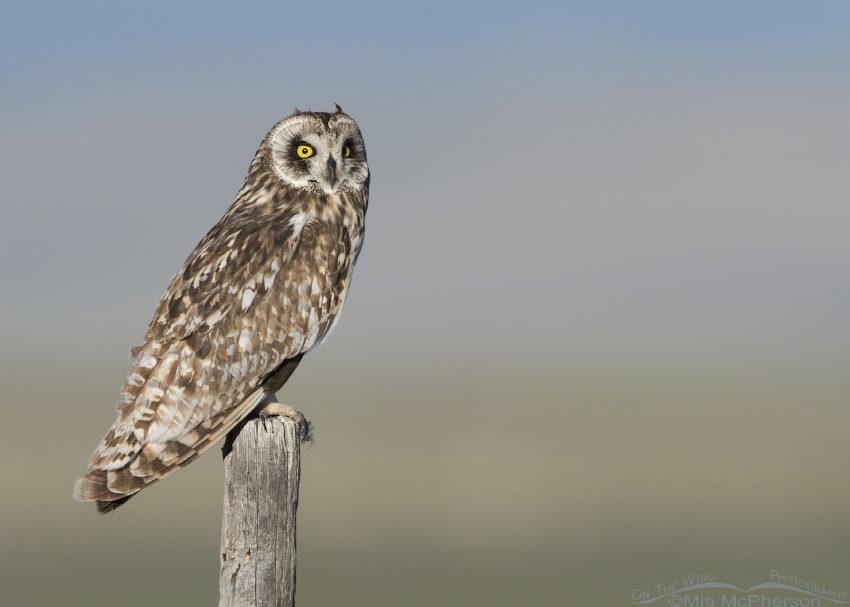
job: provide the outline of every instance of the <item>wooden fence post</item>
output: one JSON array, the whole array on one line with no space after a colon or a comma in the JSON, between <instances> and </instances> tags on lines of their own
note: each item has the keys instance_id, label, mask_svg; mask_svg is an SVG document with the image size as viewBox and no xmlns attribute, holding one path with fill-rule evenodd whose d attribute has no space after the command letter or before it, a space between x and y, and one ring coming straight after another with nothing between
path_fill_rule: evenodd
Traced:
<instances>
[{"instance_id":1,"label":"wooden fence post","mask_svg":"<svg viewBox=\"0 0 850 607\"><path fill-rule=\"evenodd\" d=\"M219 607L294 607L296 579L296 516L300 475L300 426L290 417L255 418L243 422L228 435L224 448L225 484L221 542L220 597Z\"/></svg>"}]
</instances>

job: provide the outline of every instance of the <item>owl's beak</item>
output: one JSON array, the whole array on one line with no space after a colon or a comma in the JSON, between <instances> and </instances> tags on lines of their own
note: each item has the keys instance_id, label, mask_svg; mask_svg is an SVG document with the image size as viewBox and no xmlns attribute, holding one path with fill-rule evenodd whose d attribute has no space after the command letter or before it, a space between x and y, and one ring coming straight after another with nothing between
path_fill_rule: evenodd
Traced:
<instances>
[{"instance_id":1,"label":"owl's beak","mask_svg":"<svg viewBox=\"0 0 850 607\"><path fill-rule=\"evenodd\" d=\"M327 181L332 189L335 186L336 180L336 162L333 156L329 156L327 163L328 173Z\"/></svg>"}]
</instances>

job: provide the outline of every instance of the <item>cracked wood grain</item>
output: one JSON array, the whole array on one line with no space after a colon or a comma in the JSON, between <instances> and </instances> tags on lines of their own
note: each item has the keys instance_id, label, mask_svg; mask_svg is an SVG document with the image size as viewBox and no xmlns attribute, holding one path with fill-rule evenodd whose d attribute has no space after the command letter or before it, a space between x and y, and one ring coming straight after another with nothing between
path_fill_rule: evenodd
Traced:
<instances>
[{"instance_id":1,"label":"cracked wood grain","mask_svg":"<svg viewBox=\"0 0 850 607\"><path fill-rule=\"evenodd\" d=\"M220 598L219 607L294 607L296 577L296 515L300 474L300 438L297 423L289 417L251 418L230 432L224 447L225 486L221 541Z\"/></svg>"}]
</instances>

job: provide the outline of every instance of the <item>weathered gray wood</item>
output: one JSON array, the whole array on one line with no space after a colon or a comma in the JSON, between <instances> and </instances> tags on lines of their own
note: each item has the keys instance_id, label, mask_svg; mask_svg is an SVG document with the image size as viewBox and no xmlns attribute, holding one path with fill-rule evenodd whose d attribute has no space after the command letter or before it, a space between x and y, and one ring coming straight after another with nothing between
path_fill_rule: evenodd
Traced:
<instances>
[{"instance_id":1,"label":"weathered gray wood","mask_svg":"<svg viewBox=\"0 0 850 607\"><path fill-rule=\"evenodd\" d=\"M296 515L300 474L300 441L298 424L289 417L252 418L230 434L225 447L225 484L221 547L220 596L219 607L292 607L294 603L296 576Z\"/></svg>"}]
</instances>

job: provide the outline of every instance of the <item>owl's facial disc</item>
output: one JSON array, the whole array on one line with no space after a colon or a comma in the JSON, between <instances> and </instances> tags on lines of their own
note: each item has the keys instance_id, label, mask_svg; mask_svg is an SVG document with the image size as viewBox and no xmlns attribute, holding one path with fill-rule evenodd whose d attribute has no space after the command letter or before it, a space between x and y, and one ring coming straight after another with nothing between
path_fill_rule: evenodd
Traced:
<instances>
[{"instance_id":1,"label":"owl's facial disc","mask_svg":"<svg viewBox=\"0 0 850 607\"><path fill-rule=\"evenodd\" d=\"M303 113L286 119L277 125L269 134L269 143L273 170L278 177L294 186L327 194L332 194L347 190L364 188L369 177L364 144L357 125L345 114L330 115L330 119L321 119L326 115Z\"/></svg>"}]
</instances>

